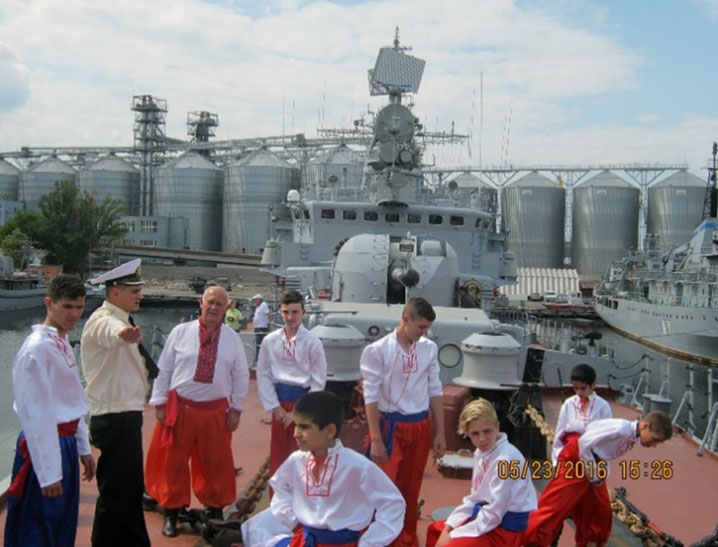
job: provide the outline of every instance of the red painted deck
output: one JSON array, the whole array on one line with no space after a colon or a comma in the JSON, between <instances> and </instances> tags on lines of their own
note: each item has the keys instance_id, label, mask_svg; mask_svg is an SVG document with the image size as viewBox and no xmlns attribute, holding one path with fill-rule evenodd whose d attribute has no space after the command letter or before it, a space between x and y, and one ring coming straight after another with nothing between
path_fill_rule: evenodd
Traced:
<instances>
[{"instance_id":1,"label":"red painted deck","mask_svg":"<svg viewBox=\"0 0 718 547\"><path fill-rule=\"evenodd\" d=\"M622 479L618 462L613 462L608 480L609 490L622 485L628 490L629 500L644 511L660 528L688 545L711 533L716 524L718 501L718 458L708 453L701 458L696 455L697 444L678 435L657 448L649 449L637 445L625 458L639 460L642 473L647 462L650 475L651 461L672 461L674 474L670 480L655 480L642 476L635 480ZM255 381L252 380L240 426L233 439L236 466L244 469L237 477L238 494L254 476L268 454L270 427L261 421L264 413L259 402ZM442 477L432 462L428 463L420 496L425 500L419 525L419 535L422 546L432 510L458 504L470 487L469 481ZM97 491L94 482L82 483L79 527L76 546L89 547L94 507ZM196 534L187 529L176 538L168 539L161 536L162 516L156 512L144 513L153 546L205 545ZM555 424L561 401L559 393L544 396L544 411L549 424ZM638 411L613 403L614 416L629 419L638 418ZM153 413L151 409L145 413L144 439L148 446L154 422ZM573 545L572 534L567 525L559 544L562 547ZM0 510L0 538L4 529L5 507ZM627 545L626 541L616 540L612 545ZM258 507L266 506L266 492ZM193 500L194 506L199 507L198 501Z\"/></svg>"}]
</instances>

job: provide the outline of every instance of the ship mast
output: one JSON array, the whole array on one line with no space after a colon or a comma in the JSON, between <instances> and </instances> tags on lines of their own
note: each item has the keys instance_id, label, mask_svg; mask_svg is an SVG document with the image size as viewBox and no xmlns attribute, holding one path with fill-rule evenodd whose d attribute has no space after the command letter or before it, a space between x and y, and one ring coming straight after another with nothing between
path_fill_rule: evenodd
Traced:
<instances>
[{"instance_id":1,"label":"ship mast","mask_svg":"<svg viewBox=\"0 0 718 547\"><path fill-rule=\"evenodd\" d=\"M713 142L712 151L712 165L709 165L708 170L708 182L705 195L703 217L706 218L710 217L713 218L718 217L718 190L717 186L718 154L718 143Z\"/></svg>"}]
</instances>

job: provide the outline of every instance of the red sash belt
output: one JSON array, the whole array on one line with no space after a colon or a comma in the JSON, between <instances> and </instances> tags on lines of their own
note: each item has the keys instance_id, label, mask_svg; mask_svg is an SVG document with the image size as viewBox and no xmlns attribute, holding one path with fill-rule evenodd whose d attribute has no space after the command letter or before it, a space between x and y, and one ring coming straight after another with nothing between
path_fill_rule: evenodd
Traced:
<instances>
[{"instance_id":1,"label":"red sash belt","mask_svg":"<svg viewBox=\"0 0 718 547\"><path fill-rule=\"evenodd\" d=\"M31 459L27 445L26 437L24 434L19 443L17 450L20 455L24 460L18 472L7 491L7 493L18 499L22 499L31 468ZM61 437L73 437L76 433L78 428L79 418L73 421L57 424L58 435Z\"/></svg>"},{"instance_id":2,"label":"red sash belt","mask_svg":"<svg viewBox=\"0 0 718 547\"><path fill-rule=\"evenodd\" d=\"M228 404L227 399L222 398L211 401L195 401L181 397L177 394L177 390L169 390L166 405L165 420L161 438L161 446L172 446L174 439L174 429L179 411L179 406L182 405L198 410L214 411L219 409Z\"/></svg>"}]
</instances>

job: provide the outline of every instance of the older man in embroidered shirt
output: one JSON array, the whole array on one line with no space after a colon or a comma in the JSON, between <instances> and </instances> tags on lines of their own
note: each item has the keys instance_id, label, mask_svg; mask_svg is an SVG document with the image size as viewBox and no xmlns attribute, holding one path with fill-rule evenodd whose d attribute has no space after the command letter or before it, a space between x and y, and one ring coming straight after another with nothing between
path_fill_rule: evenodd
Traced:
<instances>
[{"instance_id":1,"label":"older man in embroidered shirt","mask_svg":"<svg viewBox=\"0 0 718 547\"><path fill-rule=\"evenodd\" d=\"M190 505L190 472L187 462L192 459L192 489L201 503L205 504L210 518L222 518L222 507L233 502L236 496L235 474L231 446L231 436L239 424L243 400L248 390L249 375L241 339L222 322L229 298L226 290L217 285L206 290L200 302L201 314L198 320L178 325L171 331L158 362L160 371L149 403L155 407L157 422L146 461L146 481L148 491L166 511L162 534L170 538L177 535L176 523L179 509Z\"/></svg>"}]
</instances>

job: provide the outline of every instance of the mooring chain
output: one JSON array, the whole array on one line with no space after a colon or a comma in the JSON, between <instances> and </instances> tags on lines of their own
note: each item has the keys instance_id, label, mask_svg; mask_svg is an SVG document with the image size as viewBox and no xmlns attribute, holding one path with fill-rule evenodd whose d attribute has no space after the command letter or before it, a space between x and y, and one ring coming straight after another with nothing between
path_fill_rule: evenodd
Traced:
<instances>
[{"instance_id":1,"label":"mooring chain","mask_svg":"<svg viewBox=\"0 0 718 547\"><path fill-rule=\"evenodd\" d=\"M659 547L665 543L656 532L645 525L640 517L636 513L631 511L623 501L618 499L614 491L611 495L611 502L612 508L618 519L626 525L631 533L642 540L645 547Z\"/></svg>"},{"instance_id":2,"label":"mooring chain","mask_svg":"<svg viewBox=\"0 0 718 547\"><path fill-rule=\"evenodd\" d=\"M239 497L236 503L237 510L230 518L233 520L243 520L254 511L256 504L260 499L265 488L267 487L269 478L269 458L267 458L260 468L258 472L255 476L247 485L243 493Z\"/></svg>"},{"instance_id":3,"label":"mooring chain","mask_svg":"<svg viewBox=\"0 0 718 547\"><path fill-rule=\"evenodd\" d=\"M530 417L534 424L540 431L551 445L553 444L555 436L555 431L548 425L543 417L532 405L528 404L524 410L524 412Z\"/></svg>"}]
</instances>

